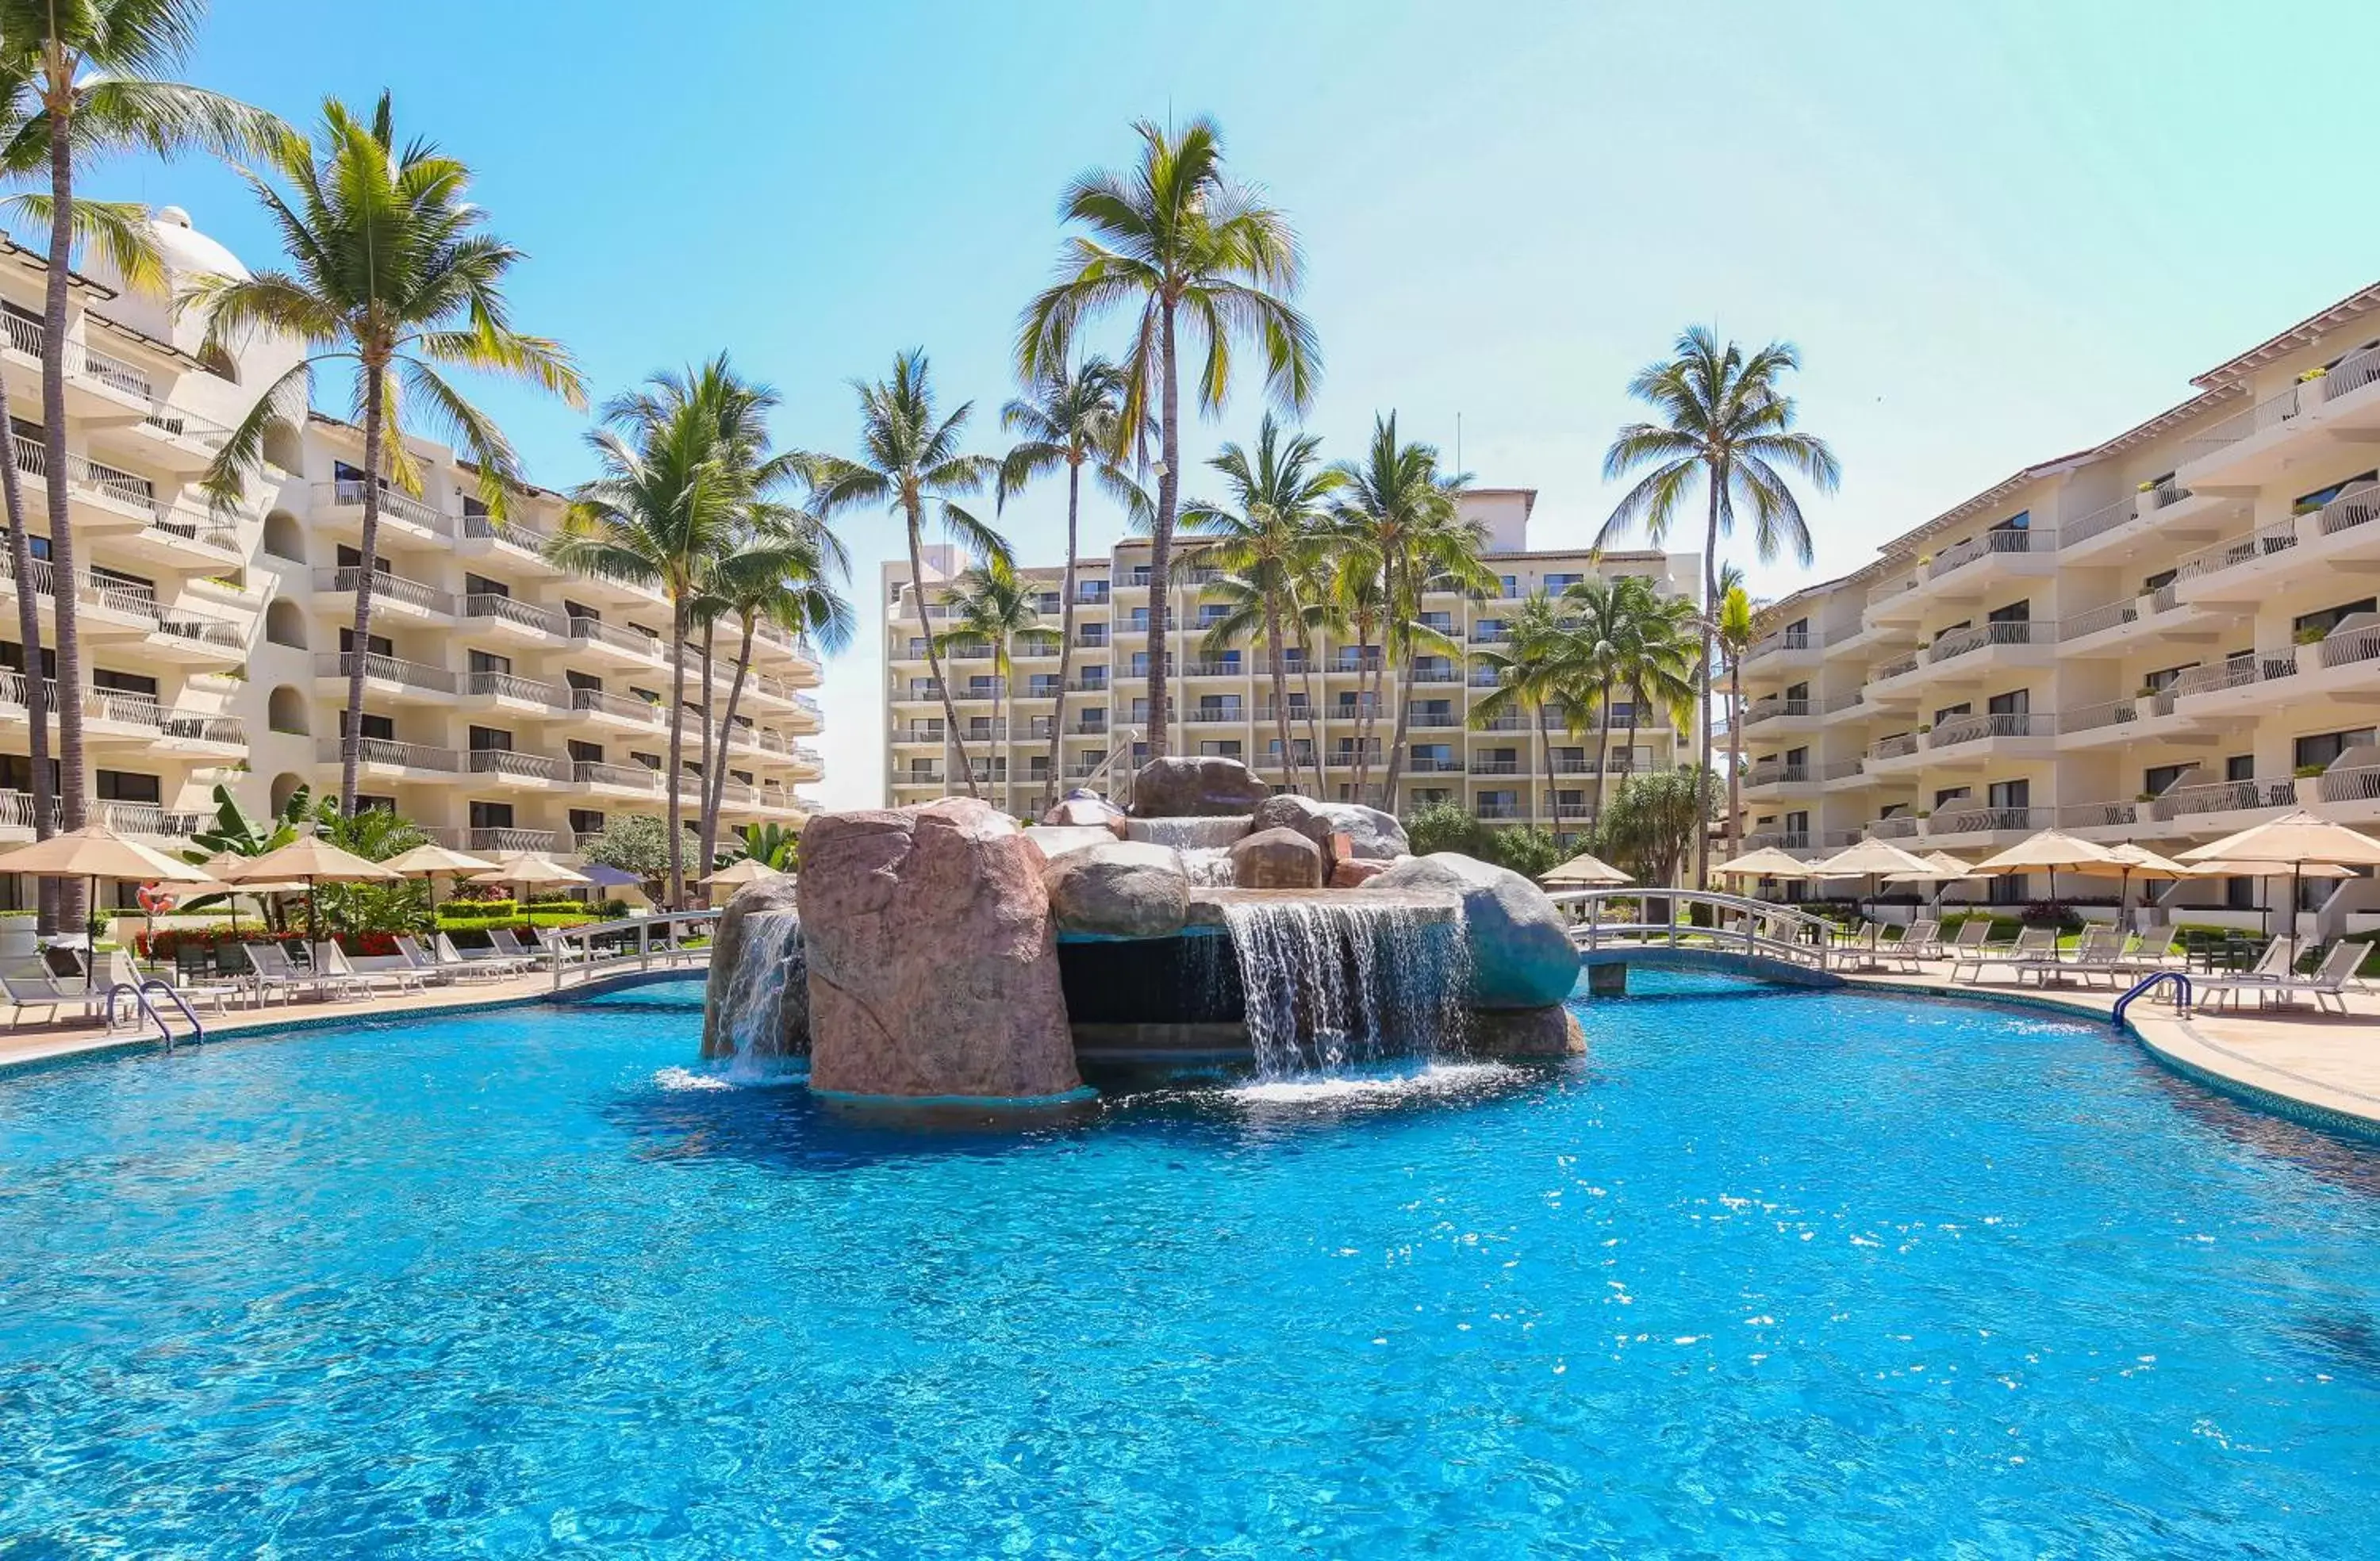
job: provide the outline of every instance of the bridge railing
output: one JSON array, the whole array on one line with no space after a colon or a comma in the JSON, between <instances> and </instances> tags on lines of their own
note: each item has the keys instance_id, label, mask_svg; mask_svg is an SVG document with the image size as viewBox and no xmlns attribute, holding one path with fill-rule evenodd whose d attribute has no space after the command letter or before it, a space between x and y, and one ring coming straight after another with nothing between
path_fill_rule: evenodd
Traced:
<instances>
[{"instance_id":1,"label":"bridge railing","mask_svg":"<svg viewBox=\"0 0 2380 1561\"><path fill-rule=\"evenodd\" d=\"M1715 891L1678 889L1628 888L1560 891L1549 896L1569 922L1572 942L1584 950L1656 947L1695 949L1774 960L1823 971L1828 968L1833 924L1822 917L1757 899ZM1633 913L1607 919L1606 906L1633 905ZM1653 920L1648 907L1667 902L1666 918ZM1709 913L1702 923L1693 920L1693 908L1700 905Z\"/></svg>"},{"instance_id":2,"label":"bridge railing","mask_svg":"<svg viewBox=\"0 0 2380 1561\"><path fill-rule=\"evenodd\" d=\"M623 918L548 930L545 940L554 991L559 991L625 971L677 967L707 969L712 936L721 913L715 909Z\"/></svg>"}]
</instances>

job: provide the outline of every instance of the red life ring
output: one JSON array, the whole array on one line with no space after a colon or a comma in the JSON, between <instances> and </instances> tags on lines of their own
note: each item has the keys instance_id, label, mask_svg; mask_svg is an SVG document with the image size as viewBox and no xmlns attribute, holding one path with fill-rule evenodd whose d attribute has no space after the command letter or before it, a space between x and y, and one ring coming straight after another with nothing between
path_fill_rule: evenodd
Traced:
<instances>
[{"instance_id":1,"label":"red life ring","mask_svg":"<svg viewBox=\"0 0 2380 1561\"><path fill-rule=\"evenodd\" d=\"M176 902L176 895L155 884L148 884L140 887L137 892L137 900L143 912L152 915L165 914L171 912Z\"/></svg>"}]
</instances>

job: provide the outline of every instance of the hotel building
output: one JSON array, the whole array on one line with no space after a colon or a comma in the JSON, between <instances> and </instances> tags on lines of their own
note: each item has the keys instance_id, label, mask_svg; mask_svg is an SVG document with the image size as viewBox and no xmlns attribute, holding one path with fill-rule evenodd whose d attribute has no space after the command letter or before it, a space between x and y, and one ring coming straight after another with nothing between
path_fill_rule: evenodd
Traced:
<instances>
[{"instance_id":1,"label":"hotel building","mask_svg":"<svg viewBox=\"0 0 2380 1561\"><path fill-rule=\"evenodd\" d=\"M1891 541L1867 568L1786 598L1745 665L1746 843L1822 853L1865 835L1977 858L2052 825L2105 843L2131 841L2169 854L2302 805L2357 827L2380 823L2380 285L2356 293L2197 377L2192 396L2095 446L2026 467ZM2306 889L2327 935L2380 902L2367 880ZM2255 887L2242 880L2185 884L2169 905L2246 911ZM2039 876L1996 886L2010 901L2046 891ZM2060 893L2113 892L2063 877Z\"/></svg>"},{"instance_id":2,"label":"hotel building","mask_svg":"<svg viewBox=\"0 0 2380 1561\"><path fill-rule=\"evenodd\" d=\"M423 481L419 497L383 486L370 643L352 642L364 474L358 430L321 415L272 431L267 471L235 514L212 514L197 484L229 427L298 357L292 343L261 338L225 358L200 357L201 324L95 272L71 286L66 382L71 509L80 578L62 582L49 572L40 369L45 268L41 256L0 242L0 374L6 374L45 620L60 589L76 593L87 685L70 693L82 706L96 823L173 848L212 815L211 790L223 782L252 815L278 807L301 783L335 793L348 672L358 656L367 671L360 788L460 849L572 853L578 841L622 815L663 809L668 608L654 589L559 571L540 551L562 511L556 494L533 491L498 526L480 504L475 473L441 445L412 442ZM771 629L759 636L726 767L728 823L804 817L796 785L819 778L817 663L804 644ZM11 609L0 638L0 842L32 836L25 677L55 673L51 650L29 658ZM174 277L242 271L238 260L168 207L153 225Z\"/></svg>"},{"instance_id":3,"label":"hotel building","mask_svg":"<svg viewBox=\"0 0 2380 1561\"><path fill-rule=\"evenodd\" d=\"M1020 569L1038 588L1042 632L1022 636L1011 653L1017 687L1006 706L989 647L945 655L969 759L989 801L1017 809L1037 812L1052 795L1079 785L1116 793L1148 756L1149 542L1136 538L1075 565L1075 649L1062 689L1057 673L1064 570L1055 565ZM1388 668L1375 725L1368 801L1402 815L1428 803L1456 802L1484 819L1574 834L1588 818L1601 721L1610 723L1608 784L1627 772L1667 767L1694 753L1694 733L1672 731L1654 710L1638 711L1632 737L1627 701L1617 701L1574 735L1556 711L1549 754L1541 758L1533 718L1517 712L1479 730L1469 714L1496 681L1460 655L1422 655L1408 687ZM1219 575L1196 563L1196 538L1178 538L1172 604L1172 753L1238 757L1276 785L1287 785L1269 656L1261 639L1210 656L1202 647L1207 628L1226 608L1208 587ZM1469 648L1499 644L1519 602L1536 591L1558 592L1590 574L1647 575L1665 595L1695 596L1700 566L1698 555L1528 549L1534 489L1470 490L1462 509L1489 538L1484 561L1500 586L1487 599L1438 590L1425 603L1428 622ZM887 803L900 805L961 790L942 704L934 687L905 559L883 565L880 599L886 602ZM1324 635L1311 647L1326 765L1336 799L1351 800L1360 719L1380 650ZM947 547L927 552L927 621L935 633L948 629L947 586L965 562ZM1409 704L1408 756L1395 799L1382 801L1380 763L1399 698ZM1301 767L1309 749L1303 660L1289 651L1292 746ZM1059 775L1048 773L1048 744L1053 722L1062 727Z\"/></svg>"}]
</instances>

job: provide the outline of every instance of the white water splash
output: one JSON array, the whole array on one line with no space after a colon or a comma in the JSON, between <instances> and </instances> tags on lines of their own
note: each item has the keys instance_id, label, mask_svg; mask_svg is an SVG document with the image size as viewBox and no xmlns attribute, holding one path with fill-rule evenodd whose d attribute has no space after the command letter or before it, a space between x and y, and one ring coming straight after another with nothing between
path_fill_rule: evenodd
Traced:
<instances>
[{"instance_id":1,"label":"white water splash","mask_svg":"<svg viewBox=\"0 0 2380 1561\"><path fill-rule=\"evenodd\" d=\"M786 967L795 950L801 926L795 910L755 911L744 917L737 962L720 988L717 1000L718 1023L739 1059L749 1059L753 1047L764 1038L777 1036L783 1025L783 998L788 977Z\"/></svg>"},{"instance_id":2,"label":"white water splash","mask_svg":"<svg viewBox=\"0 0 2380 1561\"><path fill-rule=\"evenodd\" d=\"M1307 1071L1333 1071L1396 1051L1439 1059L1461 1052L1464 1037L1470 973L1467 943L1459 908L1366 894L1237 901L1223 907L1242 985L1244 1013L1260 1079L1270 1083Z\"/></svg>"},{"instance_id":3,"label":"white water splash","mask_svg":"<svg viewBox=\"0 0 2380 1561\"><path fill-rule=\"evenodd\" d=\"M1227 816L1210 817L1184 816L1147 818L1131 818L1125 821L1130 840L1169 846L1181 850L1227 848L1250 831L1253 816Z\"/></svg>"},{"instance_id":4,"label":"white water splash","mask_svg":"<svg viewBox=\"0 0 2380 1561\"><path fill-rule=\"evenodd\" d=\"M1480 1062L1473 1063L1434 1063L1409 1076L1356 1076L1256 1082L1223 1092L1231 1100L1250 1105L1307 1105L1355 1100L1414 1097L1462 1093L1507 1083L1525 1077L1522 1070L1505 1063Z\"/></svg>"},{"instance_id":5,"label":"white water splash","mask_svg":"<svg viewBox=\"0 0 2380 1561\"><path fill-rule=\"evenodd\" d=\"M657 1071L653 1076L653 1083L662 1090L673 1093L695 1091L725 1091L735 1089L735 1083L719 1074L700 1072L680 1066L670 1066Z\"/></svg>"}]
</instances>

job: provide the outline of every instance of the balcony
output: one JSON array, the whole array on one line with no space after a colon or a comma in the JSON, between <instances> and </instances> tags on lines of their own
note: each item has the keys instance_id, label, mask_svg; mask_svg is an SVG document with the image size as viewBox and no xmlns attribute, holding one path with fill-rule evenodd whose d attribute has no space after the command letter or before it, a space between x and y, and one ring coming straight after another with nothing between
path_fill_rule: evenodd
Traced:
<instances>
[{"instance_id":1,"label":"balcony","mask_svg":"<svg viewBox=\"0 0 2380 1561\"><path fill-rule=\"evenodd\" d=\"M659 770L638 764L621 766L598 761L577 760L571 763L569 778L573 784L601 793L655 794L662 790Z\"/></svg>"},{"instance_id":2,"label":"balcony","mask_svg":"<svg viewBox=\"0 0 2380 1561\"><path fill-rule=\"evenodd\" d=\"M427 702L451 696L458 690L457 675L449 669L374 654L360 655L351 652L322 652L315 655L315 671L318 685L334 681L336 686L318 690L344 697L346 683L360 665L368 691L406 702Z\"/></svg>"},{"instance_id":3,"label":"balcony","mask_svg":"<svg viewBox=\"0 0 2380 1561\"><path fill-rule=\"evenodd\" d=\"M2292 384L2181 442L2177 478L2193 488L2252 486L2278 476L2287 464L2283 452L2299 430L2298 421L2310 398L2302 386Z\"/></svg>"},{"instance_id":4,"label":"balcony","mask_svg":"<svg viewBox=\"0 0 2380 1561\"><path fill-rule=\"evenodd\" d=\"M2267 781L2250 780L2172 787L2147 805L2153 817L2161 821L2191 820L2190 832L2204 832L2216 827L2205 822L2208 815L2290 808L2297 803L2294 780Z\"/></svg>"},{"instance_id":5,"label":"balcony","mask_svg":"<svg viewBox=\"0 0 2380 1561\"><path fill-rule=\"evenodd\" d=\"M1506 776L1525 773L1531 767L1517 759L1503 759L1473 757L1468 761L1467 773L1476 776Z\"/></svg>"},{"instance_id":6,"label":"balcony","mask_svg":"<svg viewBox=\"0 0 2380 1561\"><path fill-rule=\"evenodd\" d=\"M2134 724L2144 718L2171 713L2171 700L2154 696L2147 698L2129 697L2082 706L2063 714L2060 720L2062 746L2071 747L2132 741L2138 734Z\"/></svg>"},{"instance_id":7,"label":"balcony","mask_svg":"<svg viewBox=\"0 0 2380 1561\"><path fill-rule=\"evenodd\" d=\"M382 738L365 737L358 740L358 759L360 768L395 778L424 780L452 780L462 774L462 755L457 750ZM343 739L329 736L317 742L317 763L336 767L344 763Z\"/></svg>"},{"instance_id":8,"label":"balcony","mask_svg":"<svg viewBox=\"0 0 2380 1561\"><path fill-rule=\"evenodd\" d=\"M202 510L181 506L168 507L160 505L147 526L111 537L113 547L123 554L174 569L186 570L200 568L227 569L236 567L244 560L235 529Z\"/></svg>"},{"instance_id":9,"label":"balcony","mask_svg":"<svg viewBox=\"0 0 2380 1561\"><path fill-rule=\"evenodd\" d=\"M2053 816L2051 809L2028 806L1987 806L1980 807L1954 807L1937 812L1927 823L1926 833L1929 839L1983 834L2030 833L2049 827Z\"/></svg>"},{"instance_id":10,"label":"balcony","mask_svg":"<svg viewBox=\"0 0 2380 1561\"><path fill-rule=\"evenodd\" d=\"M1876 667L1870 675L1869 688L1915 672L1921 663L1921 657L1912 651Z\"/></svg>"},{"instance_id":11,"label":"balcony","mask_svg":"<svg viewBox=\"0 0 2380 1561\"><path fill-rule=\"evenodd\" d=\"M454 518L428 502L394 489L384 481L380 484L378 512L382 536L426 543L451 542L456 534ZM335 527L359 530L367 486L362 478L343 478L313 486L313 501L323 521Z\"/></svg>"},{"instance_id":12,"label":"balcony","mask_svg":"<svg viewBox=\"0 0 2380 1561\"><path fill-rule=\"evenodd\" d=\"M2293 518L2272 524L2185 556L2176 566L2174 585L2182 597L2195 602L2219 602L2253 607L2266 587L2269 568L2260 567L2299 545L2297 523Z\"/></svg>"},{"instance_id":13,"label":"balcony","mask_svg":"<svg viewBox=\"0 0 2380 1561\"><path fill-rule=\"evenodd\" d=\"M2251 699L2261 702L2265 696L2252 692L2257 684L2294 677L2298 671L2298 654L2295 647L2286 652L2268 656L2249 655L2232 658L2214 665L2192 667L2180 673L2162 692L2176 702L2185 699L2208 701L2200 709L2238 705Z\"/></svg>"},{"instance_id":14,"label":"balcony","mask_svg":"<svg viewBox=\"0 0 2380 1561\"><path fill-rule=\"evenodd\" d=\"M1807 718L1812 712L1812 706L1807 698L1788 699L1773 696L1767 698L1754 701L1747 707L1742 722L1748 728L1774 720Z\"/></svg>"},{"instance_id":15,"label":"balcony","mask_svg":"<svg viewBox=\"0 0 2380 1561\"><path fill-rule=\"evenodd\" d=\"M1179 711L1180 719L1188 723L1224 724L1245 724L1251 720L1251 711L1246 708L1239 706L1209 707L1187 707Z\"/></svg>"},{"instance_id":16,"label":"balcony","mask_svg":"<svg viewBox=\"0 0 2380 1561\"><path fill-rule=\"evenodd\" d=\"M1925 585L1953 596L1974 595L1987 588L1990 581L2011 572L2038 575L2054 571L2058 539L2056 532L2023 528L1991 529L1947 548L1925 567Z\"/></svg>"},{"instance_id":17,"label":"balcony","mask_svg":"<svg viewBox=\"0 0 2380 1561\"><path fill-rule=\"evenodd\" d=\"M468 558L499 555L519 563L534 563L552 573L562 573L548 561L547 551L553 539L552 534L514 518L500 523L486 514L467 514L459 518L460 545L455 550L459 555ZM650 597L653 593L648 588L639 587L635 594Z\"/></svg>"},{"instance_id":18,"label":"balcony","mask_svg":"<svg viewBox=\"0 0 2380 1561\"><path fill-rule=\"evenodd\" d=\"M1415 774L1459 773L1463 772L1463 761L1453 756L1418 756L1410 759L1407 766L1409 771ZM1301 755L1299 763L1310 763L1310 759Z\"/></svg>"},{"instance_id":19,"label":"balcony","mask_svg":"<svg viewBox=\"0 0 2380 1561\"><path fill-rule=\"evenodd\" d=\"M1822 719L1830 720L1846 713L1864 709L1866 703L1864 687L1828 697L1821 707Z\"/></svg>"},{"instance_id":20,"label":"balcony","mask_svg":"<svg viewBox=\"0 0 2380 1561\"><path fill-rule=\"evenodd\" d=\"M1865 760L1860 756L1828 762L1817 769L1817 778L1822 787L1835 786L1844 782L1864 778L1866 767Z\"/></svg>"},{"instance_id":21,"label":"balcony","mask_svg":"<svg viewBox=\"0 0 2380 1561\"><path fill-rule=\"evenodd\" d=\"M454 594L415 580L378 569L369 573L375 615L384 609L396 617L430 622L452 622L458 605ZM317 568L313 580L317 594L352 597L359 589L367 572L359 567Z\"/></svg>"},{"instance_id":22,"label":"balcony","mask_svg":"<svg viewBox=\"0 0 2380 1561\"><path fill-rule=\"evenodd\" d=\"M586 717L597 723L648 731L659 728L663 722L663 708L659 704L638 696L618 695L601 690L572 687L568 691L568 708L573 713Z\"/></svg>"},{"instance_id":23,"label":"balcony","mask_svg":"<svg viewBox=\"0 0 2380 1561\"><path fill-rule=\"evenodd\" d=\"M1926 746L1931 750L1941 750L1976 743L1996 742L2006 739L2043 738L2054 735L2058 725L2055 715L2027 712L1999 712L1952 717L1934 726L1926 737Z\"/></svg>"},{"instance_id":24,"label":"balcony","mask_svg":"<svg viewBox=\"0 0 2380 1561\"><path fill-rule=\"evenodd\" d=\"M484 708L511 708L536 715L556 714L562 707L553 685L515 674L500 672L471 672L464 674L461 691L467 702Z\"/></svg>"},{"instance_id":25,"label":"balcony","mask_svg":"<svg viewBox=\"0 0 2380 1561\"><path fill-rule=\"evenodd\" d=\"M1925 652L1928 664L1934 666L2004 647L2054 647L2058 639L2058 623L2050 621L1990 622L1947 633L1936 640ZM2042 659L2029 656L2022 659L2029 664ZM1994 656L1985 659L1996 662L2001 658Z\"/></svg>"},{"instance_id":26,"label":"balcony","mask_svg":"<svg viewBox=\"0 0 2380 1561\"><path fill-rule=\"evenodd\" d=\"M67 459L69 498L77 524L108 535L151 531L170 520L187 523L187 515L155 498L153 483L137 474L69 453ZM39 441L18 440L13 446L19 471L40 481L46 481L47 451ZM29 496L28 504L38 502Z\"/></svg>"},{"instance_id":27,"label":"balcony","mask_svg":"<svg viewBox=\"0 0 2380 1561\"><path fill-rule=\"evenodd\" d=\"M145 639L152 653L161 659L178 662L219 664L242 660L247 651L247 635L242 626L232 621L176 609L164 609Z\"/></svg>"},{"instance_id":28,"label":"balcony","mask_svg":"<svg viewBox=\"0 0 2380 1561\"><path fill-rule=\"evenodd\" d=\"M1759 760L1749 768L1744 779L1745 789L1763 789L1780 785L1804 783L1811 779L1811 770L1806 763L1785 763L1774 760Z\"/></svg>"},{"instance_id":29,"label":"balcony","mask_svg":"<svg viewBox=\"0 0 2380 1561\"><path fill-rule=\"evenodd\" d=\"M892 782L897 786L926 786L940 787L945 784L945 773L940 767L928 769L914 769L893 772ZM1078 774L1087 776L1091 770L1082 769Z\"/></svg>"},{"instance_id":30,"label":"balcony","mask_svg":"<svg viewBox=\"0 0 2380 1561\"><path fill-rule=\"evenodd\" d=\"M1773 633L1755 642L1749 647L1745 659L1748 663L1784 654L1810 650L1813 647L1813 637L1807 629L1788 629Z\"/></svg>"},{"instance_id":31,"label":"balcony","mask_svg":"<svg viewBox=\"0 0 2380 1561\"><path fill-rule=\"evenodd\" d=\"M659 636L582 615L569 616L566 628L572 643L595 659L648 667L665 664L668 648Z\"/></svg>"},{"instance_id":32,"label":"balcony","mask_svg":"<svg viewBox=\"0 0 2380 1561\"><path fill-rule=\"evenodd\" d=\"M544 790L567 778L567 761L535 754L502 749L473 749L466 755L466 773L477 777L486 777L528 789Z\"/></svg>"},{"instance_id":33,"label":"balcony","mask_svg":"<svg viewBox=\"0 0 2380 1561\"><path fill-rule=\"evenodd\" d=\"M1911 732L1898 734L1882 739L1870 745L1864 756L1871 766L1917 755L1921 741L1916 733Z\"/></svg>"},{"instance_id":34,"label":"balcony","mask_svg":"<svg viewBox=\"0 0 2380 1561\"><path fill-rule=\"evenodd\" d=\"M1529 817L1527 809L1524 805L1514 803L1480 802L1474 805L1475 817L1488 820L1517 820Z\"/></svg>"},{"instance_id":35,"label":"balcony","mask_svg":"<svg viewBox=\"0 0 2380 1561\"><path fill-rule=\"evenodd\" d=\"M1872 820L1866 828L1866 833L1879 840L1904 840L1915 838L1920 831L1921 821L1912 815L1905 813Z\"/></svg>"},{"instance_id":36,"label":"balcony","mask_svg":"<svg viewBox=\"0 0 2380 1561\"><path fill-rule=\"evenodd\" d=\"M487 628L498 635L541 645L569 636L571 621L560 611L497 593L473 592L460 598L462 616L468 625Z\"/></svg>"},{"instance_id":37,"label":"balcony","mask_svg":"<svg viewBox=\"0 0 2380 1561\"><path fill-rule=\"evenodd\" d=\"M528 854L551 857L555 852L571 850L570 836L553 831L507 828L470 828L465 835L464 849L471 852L515 855Z\"/></svg>"},{"instance_id":38,"label":"balcony","mask_svg":"<svg viewBox=\"0 0 2380 1561\"><path fill-rule=\"evenodd\" d=\"M1181 663L1177 675L1184 677L1238 677L1245 675L1250 671L1246 664L1236 659L1208 660L1193 659Z\"/></svg>"}]
</instances>

